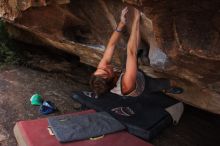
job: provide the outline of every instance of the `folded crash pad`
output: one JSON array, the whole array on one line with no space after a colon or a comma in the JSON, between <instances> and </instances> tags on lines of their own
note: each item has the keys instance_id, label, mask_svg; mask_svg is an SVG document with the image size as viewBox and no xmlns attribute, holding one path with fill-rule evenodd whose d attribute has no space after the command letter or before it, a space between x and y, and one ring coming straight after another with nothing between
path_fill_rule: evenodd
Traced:
<instances>
[{"instance_id":1,"label":"folded crash pad","mask_svg":"<svg viewBox=\"0 0 220 146\"><path fill-rule=\"evenodd\" d=\"M48 123L56 137L60 142L66 142L80 140L88 139L92 137L96 137L111 133L113 133L124 130L125 128L120 122L107 113L105 112L96 112L98 113L93 113L81 115L67 115L51 117L48 118Z\"/></svg>"},{"instance_id":2,"label":"folded crash pad","mask_svg":"<svg viewBox=\"0 0 220 146\"><path fill-rule=\"evenodd\" d=\"M152 146L151 144L140 139L132 135L125 131L115 133L102 136L102 137L79 141L66 143L61 143L57 140L55 136L49 134L48 127L48 120L47 118L44 118L40 119L26 121L23 121L17 122L14 128L14 134L18 143L19 146L114 146L145 146ZM83 115L92 113L96 113L95 112L94 110L90 110L86 111L74 113L72 114L76 115Z\"/></svg>"},{"instance_id":3,"label":"folded crash pad","mask_svg":"<svg viewBox=\"0 0 220 146\"><path fill-rule=\"evenodd\" d=\"M125 97L112 93L107 93L98 98L91 98L92 92L83 91L85 92L74 92L72 98L78 101L82 104L90 108L100 111L106 111L118 120L127 127L128 131L133 134L144 139L149 140L153 138L158 135L161 131L173 123L173 120L171 116L165 109L178 103L178 101L171 98L160 92L144 94L139 97Z\"/></svg>"}]
</instances>

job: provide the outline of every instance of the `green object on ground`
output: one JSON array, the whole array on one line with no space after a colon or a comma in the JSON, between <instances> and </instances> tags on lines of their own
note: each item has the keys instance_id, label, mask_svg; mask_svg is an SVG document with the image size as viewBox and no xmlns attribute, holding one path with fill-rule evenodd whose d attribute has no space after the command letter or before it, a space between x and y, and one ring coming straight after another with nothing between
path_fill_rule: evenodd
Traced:
<instances>
[{"instance_id":1,"label":"green object on ground","mask_svg":"<svg viewBox=\"0 0 220 146\"><path fill-rule=\"evenodd\" d=\"M43 102L42 97L40 94L37 93L33 95L32 96L30 100L32 105L40 106L42 103Z\"/></svg>"}]
</instances>

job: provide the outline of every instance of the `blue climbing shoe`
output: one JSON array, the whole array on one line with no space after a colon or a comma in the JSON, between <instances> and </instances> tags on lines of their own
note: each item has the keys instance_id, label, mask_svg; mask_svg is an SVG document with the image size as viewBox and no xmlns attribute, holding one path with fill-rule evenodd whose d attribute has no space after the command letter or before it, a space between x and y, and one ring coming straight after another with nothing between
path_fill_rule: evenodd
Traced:
<instances>
[{"instance_id":1,"label":"blue climbing shoe","mask_svg":"<svg viewBox=\"0 0 220 146\"><path fill-rule=\"evenodd\" d=\"M40 107L40 113L46 115L47 115L56 111L57 110L55 106L52 102L48 101L44 101L42 105Z\"/></svg>"},{"instance_id":2,"label":"blue climbing shoe","mask_svg":"<svg viewBox=\"0 0 220 146\"><path fill-rule=\"evenodd\" d=\"M176 94L180 94L183 93L183 89L179 87L171 87L170 89L166 90L166 93Z\"/></svg>"}]
</instances>

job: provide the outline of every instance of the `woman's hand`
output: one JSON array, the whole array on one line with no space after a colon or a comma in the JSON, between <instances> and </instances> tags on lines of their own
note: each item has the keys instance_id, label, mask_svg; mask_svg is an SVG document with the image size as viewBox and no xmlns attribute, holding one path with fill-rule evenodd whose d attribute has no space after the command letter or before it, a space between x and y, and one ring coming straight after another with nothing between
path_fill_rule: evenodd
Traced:
<instances>
[{"instance_id":1,"label":"woman's hand","mask_svg":"<svg viewBox=\"0 0 220 146\"><path fill-rule=\"evenodd\" d=\"M141 13L138 9L134 8L134 20L139 21L140 19Z\"/></svg>"},{"instance_id":2,"label":"woman's hand","mask_svg":"<svg viewBox=\"0 0 220 146\"><path fill-rule=\"evenodd\" d=\"M127 20L126 16L127 12L128 12L128 8L126 7L122 10L120 20L123 24L126 24L126 18Z\"/></svg>"}]
</instances>

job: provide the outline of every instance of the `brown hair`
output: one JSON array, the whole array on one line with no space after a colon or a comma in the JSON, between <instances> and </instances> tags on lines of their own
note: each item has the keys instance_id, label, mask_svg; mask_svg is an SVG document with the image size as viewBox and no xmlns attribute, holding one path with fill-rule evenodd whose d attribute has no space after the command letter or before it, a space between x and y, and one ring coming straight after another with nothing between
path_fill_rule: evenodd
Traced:
<instances>
[{"instance_id":1,"label":"brown hair","mask_svg":"<svg viewBox=\"0 0 220 146\"><path fill-rule=\"evenodd\" d=\"M112 88L112 84L113 80L111 79L106 79L100 76L96 75L93 74L90 79L90 86L91 88L98 96L103 94L107 92Z\"/></svg>"}]
</instances>

